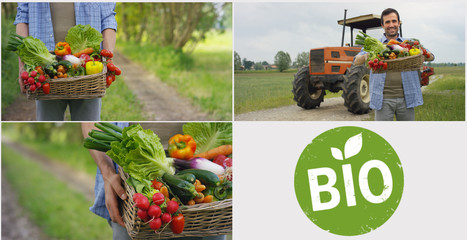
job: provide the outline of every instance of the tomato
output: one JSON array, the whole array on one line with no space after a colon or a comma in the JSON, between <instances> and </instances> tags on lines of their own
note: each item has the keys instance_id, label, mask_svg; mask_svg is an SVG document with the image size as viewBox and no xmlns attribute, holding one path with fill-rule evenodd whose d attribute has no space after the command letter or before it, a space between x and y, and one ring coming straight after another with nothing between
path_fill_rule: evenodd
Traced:
<instances>
[{"instance_id":1,"label":"tomato","mask_svg":"<svg viewBox=\"0 0 467 240\"><path fill-rule=\"evenodd\" d=\"M106 77L106 84L108 88L112 83L113 81L111 76L110 75Z\"/></svg>"},{"instance_id":2,"label":"tomato","mask_svg":"<svg viewBox=\"0 0 467 240\"><path fill-rule=\"evenodd\" d=\"M109 62L108 64L107 62L107 67L108 71L113 72L115 72L116 68L116 67L113 63Z\"/></svg>"},{"instance_id":3,"label":"tomato","mask_svg":"<svg viewBox=\"0 0 467 240\"><path fill-rule=\"evenodd\" d=\"M184 216L182 214L178 214L180 215L173 217L172 221L170 225L171 229L174 234L179 234L183 232L185 220L184 222Z\"/></svg>"},{"instance_id":4,"label":"tomato","mask_svg":"<svg viewBox=\"0 0 467 240\"><path fill-rule=\"evenodd\" d=\"M105 57L107 58L111 58L113 57L113 53L109 50L105 49L103 49L100 54L100 55Z\"/></svg>"},{"instance_id":5,"label":"tomato","mask_svg":"<svg viewBox=\"0 0 467 240\"><path fill-rule=\"evenodd\" d=\"M419 41L414 41L413 45L419 45Z\"/></svg>"},{"instance_id":6,"label":"tomato","mask_svg":"<svg viewBox=\"0 0 467 240\"><path fill-rule=\"evenodd\" d=\"M388 69L386 68L388 67L386 62L384 62L383 67L384 70Z\"/></svg>"},{"instance_id":7,"label":"tomato","mask_svg":"<svg viewBox=\"0 0 467 240\"><path fill-rule=\"evenodd\" d=\"M115 70L115 75L117 75L117 76L121 74L121 71L117 66Z\"/></svg>"}]
</instances>

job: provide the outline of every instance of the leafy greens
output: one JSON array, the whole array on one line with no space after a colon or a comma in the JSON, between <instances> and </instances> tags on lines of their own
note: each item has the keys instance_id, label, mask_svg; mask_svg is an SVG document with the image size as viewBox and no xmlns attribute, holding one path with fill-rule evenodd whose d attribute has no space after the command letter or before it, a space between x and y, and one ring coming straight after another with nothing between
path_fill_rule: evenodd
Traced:
<instances>
[{"instance_id":1,"label":"leafy greens","mask_svg":"<svg viewBox=\"0 0 467 240\"><path fill-rule=\"evenodd\" d=\"M103 40L102 34L95 29L88 25L84 25L78 24L68 30L65 40L71 47L72 53L76 53L81 51L87 48L92 48L96 51L99 51L100 47L100 44Z\"/></svg>"},{"instance_id":2,"label":"leafy greens","mask_svg":"<svg viewBox=\"0 0 467 240\"><path fill-rule=\"evenodd\" d=\"M111 149L105 153L124 169L124 171L137 180L143 183L161 176L165 173L174 174L175 170L173 166L173 159L169 158L166 158L165 152L158 136L154 132L149 129L145 130L138 124L136 125L132 125L123 129L121 142L116 141L111 143Z\"/></svg>"},{"instance_id":3,"label":"leafy greens","mask_svg":"<svg viewBox=\"0 0 467 240\"><path fill-rule=\"evenodd\" d=\"M50 53L44 43L39 39L30 36L23 38L21 44L17 46L16 54L20 57L21 61L27 65L34 66L44 65L53 63L55 60L55 56Z\"/></svg>"},{"instance_id":4,"label":"leafy greens","mask_svg":"<svg viewBox=\"0 0 467 240\"><path fill-rule=\"evenodd\" d=\"M197 144L195 155L223 145L232 145L232 123L216 122L191 122L183 125L183 130L184 134L192 135Z\"/></svg>"}]
</instances>

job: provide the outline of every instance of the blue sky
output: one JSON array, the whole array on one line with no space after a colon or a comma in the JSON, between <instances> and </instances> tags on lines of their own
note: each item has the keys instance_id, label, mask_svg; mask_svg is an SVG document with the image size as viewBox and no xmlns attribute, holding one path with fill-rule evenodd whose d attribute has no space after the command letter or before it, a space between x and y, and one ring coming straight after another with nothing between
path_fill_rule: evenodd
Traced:
<instances>
[{"instance_id":1,"label":"blue sky","mask_svg":"<svg viewBox=\"0 0 467 240\"><path fill-rule=\"evenodd\" d=\"M363 2L359 3L350 3L342 2L336 3L308 2L286 3L259 3L234 2L234 49L241 57L255 62L264 61L273 62L275 54L281 50L289 53L292 59L295 59L298 53L314 48L329 46L341 46L342 26L337 24L338 20L343 19L344 9L348 9L347 18L368 14L381 14L382 10L389 7L397 9L403 23L402 27L403 37L409 37L418 38L424 46L434 53L436 58L434 62L465 62L465 24L466 18L464 1L438 1L436 2L395 2L390 5L382 3ZM380 28L367 32L372 36L379 38L384 31ZM350 28L346 28L345 42L350 44ZM358 31L354 30L354 37Z\"/></svg>"}]
</instances>

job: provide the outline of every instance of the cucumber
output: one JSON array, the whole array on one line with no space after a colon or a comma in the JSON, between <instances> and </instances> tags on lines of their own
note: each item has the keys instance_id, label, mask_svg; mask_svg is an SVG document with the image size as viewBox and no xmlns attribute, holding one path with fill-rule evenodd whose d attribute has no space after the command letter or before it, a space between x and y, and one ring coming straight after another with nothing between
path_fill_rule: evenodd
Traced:
<instances>
[{"instance_id":1,"label":"cucumber","mask_svg":"<svg viewBox=\"0 0 467 240\"><path fill-rule=\"evenodd\" d=\"M212 172L206 170L198 169L186 169L181 171L177 174L182 174L189 173L193 174L196 178L196 179L200 180L203 184L210 186L219 186L220 182L220 180L218 176Z\"/></svg>"},{"instance_id":2,"label":"cucumber","mask_svg":"<svg viewBox=\"0 0 467 240\"><path fill-rule=\"evenodd\" d=\"M189 182L182 179L177 176L166 173L162 176L164 182L167 184L172 193L176 195L184 204L198 195L196 191L195 186Z\"/></svg>"},{"instance_id":3,"label":"cucumber","mask_svg":"<svg viewBox=\"0 0 467 240\"><path fill-rule=\"evenodd\" d=\"M93 129L88 133L89 136L98 140L104 141L107 142L120 141L119 139L114 136L104 132Z\"/></svg>"},{"instance_id":4,"label":"cucumber","mask_svg":"<svg viewBox=\"0 0 467 240\"><path fill-rule=\"evenodd\" d=\"M193 184L194 182L195 184L196 179L195 175L191 173L185 173L181 174L177 173L176 176L180 178Z\"/></svg>"},{"instance_id":5,"label":"cucumber","mask_svg":"<svg viewBox=\"0 0 467 240\"><path fill-rule=\"evenodd\" d=\"M72 68L73 64L71 62L66 60L61 60L63 61L59 61L58 64L59 65L64 65L62 66L66 67L67 70Z\"/></svg>"}]
</instances>

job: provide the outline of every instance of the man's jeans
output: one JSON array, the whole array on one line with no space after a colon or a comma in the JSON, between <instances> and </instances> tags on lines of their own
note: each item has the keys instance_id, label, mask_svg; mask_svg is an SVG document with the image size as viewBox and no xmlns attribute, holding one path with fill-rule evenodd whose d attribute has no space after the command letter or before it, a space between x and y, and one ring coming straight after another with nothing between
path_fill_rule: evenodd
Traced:
<instances>
[{"instance_id":1,"label":"man's jeans","mask_svg":"<svg viewBox=\"0 0 467 240\"><path fill-rule=\"evenodd\" d=\"M375 111L375 121L393 121L395 115L397 121L415 121L415 113L414 108L406 108L405 98L396 98L394 99L383 99L382 108Z\"/></svg>"},{"instance_id":2,"label":"man's jeans","mask_svg":"<svg viewBox=\"0 0 467 240\"><path fill-rule=\"evenodd\" d=\"M36 121L64 121L65 112L68 105L70 107L71 121L100 121L101 105L101 98L97 98L93 99L83 99L61 100L36 100Z\"/></svg>"}]
</instances>

